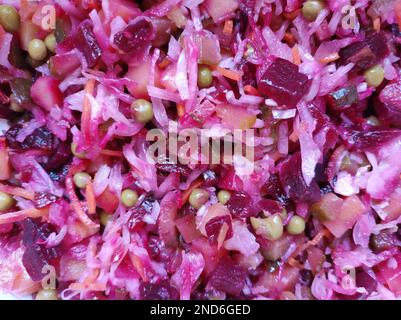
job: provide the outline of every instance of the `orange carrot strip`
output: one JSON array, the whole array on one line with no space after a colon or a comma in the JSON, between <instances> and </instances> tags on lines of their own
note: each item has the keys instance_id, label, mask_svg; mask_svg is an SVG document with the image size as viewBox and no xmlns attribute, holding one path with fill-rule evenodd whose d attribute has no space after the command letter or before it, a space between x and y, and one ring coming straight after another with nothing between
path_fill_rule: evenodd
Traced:
<instances>
[{"instance_id":1,"label":"orange carrot strip","mask_svg":"<svg viewBox=\"0 0 401 320\"><path fill-rule=\"evenodd\" d=\"M226 20L223 28L223 33L227 35L231 35L233 31L233 21L231 20Z\"/></svg>"},{"instance_id":2,"label":"orange carrot strip","mask_svg":"<svg viewBox=\"0 0 401 320\"><path fill-rule=\"evenodd\" d=\"M244 87L244 92L248 94L256 96L260 96L260 94L258 90L251 85L247 85L245 86Z\"/></svg>"},{"instance_id":3,"label":"orange carrot strip","mask_svg":"<svg viewBox=\"0 0 401 320\"><path fill-rule=\"evenodd\" d=\"M287 43L292 44L295 42L295 38L293 34L289 32L286 32L284 35L284 36L283 40Z\"/></svg>"},{"instance_id":4,"label":"orange carrot strip","mask_svg":"<svg viewBox=\"0 0 401 320\"><path fill-rule=\"evenodd\" d=\"M89 182L86 187L85 191L88 208L88 213L90 214L94 214L96 211L96 199L94 191L92 182Z\"/></svg>"},{"instance_id":5,"label":"orange carrot strip","mask_svg":"<svg viewBox=\"0 0 401 320\"><path fill-rule=\"evenodd\" d=\"M189 188L182 193L182 203L185 204L188 200L190 195L193 190L201 186L203 182L202 179L198 179L194 181L193 181Z\"/></svg>"},{"instance_id":6,"label":"orange carrot strip","mask_svg":"<svg viewBox=\"0 0 401 320\"><path fill-rule=\"evenodd\" d=\"M0 191L6 193L10 194L14 196L18 196L29 200L34 200L34 196L35 196L34 192L30 191L27 190L23 188L6 185L0 184Z\"/></svg>"},{"instance_id":7,"label":"orange carrot strip","mask_svg":"<svg viewBox=\"0 0 401 320\"><path fill-rule=\"evenodd\" d=\"M297 132L294 130L289 137L289 139L293 142L299 141L298 140L299 138Z\"/></svg>"},{"instance_id":8,"label":"orange carrot strip","mask_svg":"<svg viewBox=\"0 0 401 320\"><path fill-rule=\"evenodd\" d=\"M169 65L170 65L171 62L167 57L165 58L158 64L159 68L164 69Z\"/></svg>"},{"instance_id":9,"label":"orange carrot strip","mask_svg":"<svg viewBox=\"0 0 401 320\"><path fill-rule=\"evenodd\" d=\"M299 46L295 46L291 49L292 55L292 56L294 64L299 65L301 64L301 58L300 53L298 47Z\"/></svg>"},{"instance_id":10,"label":"orange carrot strip","mask_svg":"<svg viewBox=\"0 0 401 320\"><path fill-rule=\"evenodd\" d=\"M91 109L91 104L89 100L88 95L93 95L94 90L95 86L95 79L91 79L86 83L84 91L85 93L83 104L83 109L81 117L81 129L85 140L88 141L90 140L90 129Z\"/></svg>"},{"instance_id":11,"label":"orange carrot strip","mask_svg":"<svg viewBox=\"0 0 401 320\"><path fill-rule=\"evenodd\" d=\"M185 106L183 104L179 103L176 104L177 114L180 119L185 113Z\"/></svg>"},{"instance_id":12,"label":"orange carrot strip","mask_svg":"<svg viewBox=\"0 0 401 320\"><path fill-rule=\"evenodd\" d=\"M123 157L123 153L121 151L115 150L104 149L99 152L103 155L107 156L118 157Z\"/></svg>"},{"instance_id":13,"label":"orange carrot strip","mask_svg":"<svg viewBox=\"0 0 401 320\"><path fill-rule=\"evenodd\" d=\"M225 77L235 81L239 81L241 77L241 73L239 72L227 69L217 66L213 68Z\"/></svg>"},{"instance_id":14,"label":"orange carrot strip","mask_svg":"<svg viewBox=\"0 0 401 320\"><path fill-rule=\"evenodd\" d=\"M373 27L375 31L379 32L381 28L381 22L379 17L375 17L377 18L373 19Z\"/></svg>"},{"instance_id":15,"label":"orange carrot strip","mask_svg":"<svg viewBox=\"0 0 401 320\"><path fill-rule=\"evenodd\" d=\"M338 53L333 53L319 60L319 62L326 64L333 62L339 59L340 57Z\"/></svg>"},{"instance_id":16,"label":"orange carrot strip","mask_svg":"<svg viewBox=\"0 0 401 320\"><path fill-rule=\"evenodd\" d=\"M96 232L98 230L99 226L99 225L93 222L86 214L74 190L74 185L73 180L71 175L69 174L66 178L65 182L67 194L70 199L71 203L71 205L77 215L78 218L83 224L86 227L92 232Z\"/></svg>"},{"instance_id":17,"label":"orange carrot strip","mask_svg":"<svg viewBox=\"0 0 401 320\"><path fill-rule=\"evenodd\" d=\"M32 208L28 209L18 211L2 214L0 214L0 225L5 224L21 221L27 218L37 218L46 216L48 213L48 209L41 209Z\"/></svg>"},{"instance_id":18,"label":"orange carrot strip","mask_svg":"<svg viewBox=\"0 0 401 320\"><path fill-rule=\"evenodd\" d=\"M131 253L130 252L129 256L132 263L137 271L141 277L143 281L147 282L148 280L148 278L145 271L141 261L140 260L135 254Z\"/></svg>"}]
</instances>

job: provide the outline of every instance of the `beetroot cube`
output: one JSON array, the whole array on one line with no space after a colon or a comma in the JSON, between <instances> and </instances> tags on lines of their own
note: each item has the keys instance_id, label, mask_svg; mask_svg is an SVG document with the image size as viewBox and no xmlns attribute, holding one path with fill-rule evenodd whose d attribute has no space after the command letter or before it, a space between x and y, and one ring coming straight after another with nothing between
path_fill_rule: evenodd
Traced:
<instances>
[{"instance_id":1,"label":"beetroot cube","mask_svg":"<svg viewBox=\"0 0 401 320\"><path fill-rule=\"evenodd\" d=\"M380 60L384 58L389 52L384 33L380 32L381 33L374 33L369 35L362 41L356 42L349 45L339 51L340 58L338 61L338 65L345 65L349 63L355 63L354 69L357 71L361 71L369 68L374 65Z\"/></svg>"},{"instance_id":2,"label":"beetroot cube","mask_svg":"<svg viewBox=\"0 0 401 320\"><path fill-rule=\"evenodd\" d=\"M274 61L266 70L259 81L258 86L259 91L265 96L274 100L281 106L294 107L307 92L311 83L307 76L299 72L299 70L297 66L289 61L277 57Z\"/></svg>"},{"instance_id":3,"label":"beetroot cube","mask_svg":"<svg viewBox=\"0 0 401 320\"><path fill-rule=\"evenodd\" d=\"M241 292L245 284L246 276L246 272L228 256L221 258L216 268L213 272L210 278L209 283L212 287L218 290L226 292L226 293L234 296L238 296Z\"/></svg>"},{"instance_id":4,"label":"beetroot cube","mask_svg":"<svg viewBox=\"0 0 401 320\"><path fill-rule=\"evenodd\" d=\"M85 20L80 26L77 33L76 38L76 46L84 55L89 67L91 68L95 66L101 57L102 51L93 32L91 22Z\"/></svg>"}]
</instances>

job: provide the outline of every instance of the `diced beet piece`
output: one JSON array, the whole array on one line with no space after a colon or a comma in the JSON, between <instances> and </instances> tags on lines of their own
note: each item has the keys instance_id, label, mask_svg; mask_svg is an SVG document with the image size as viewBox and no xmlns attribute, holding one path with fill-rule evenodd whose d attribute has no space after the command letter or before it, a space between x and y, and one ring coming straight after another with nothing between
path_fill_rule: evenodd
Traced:
<instances>
[{"instance_id":1,"label":"diced beet piece","mask_svg":"<svg viewBox=\"0 0 401 320\"><path fill-rule=\"evenodd\" d=\"M59 248L47 248L39 243L45 240L52 231L48 224L41 224L39 220L27 219L22 222L23 230L23 242L25 249L22 260L25 267L32 280L37 281L41 280L44 276L42 272L43 267L52 263L55 258L59 256Z\"/></svg>"},{"instance_id":2,"label":"diced beet piece","mask_svg":"<svg viewBox=\"0 0 401 320\"><path fill-rule=\"evenodd\" d=\"M383 280L388 286L391 291L397 296L401 294L401 254L396 254L390 259L395 259L396 264L395 268L387 262L388 260L383 262L376 266L379 279L383 279Z\"/></svg>"},{"instance_id":3,"label":"diced beet piece","mask_svg":"<svg viewBox=\"0 0 401 320\"><path fill-rule=\"evenodd\" d=\"M50 112L52 108L57 105L62 108L63 100L63 94L59 88L60 82L56 78L49 76L43 76L38 78L32 86L30 91L33 101L40 106Z\"/></svg>"},{"instance_id":4,"label":"diced beet piece","mask_svg":"<svg viewBox=\"0 0 401 320\"><path fill-rule=\"evenodd\" d=\"M279 175L282 186L286 193L288 197L296 201L311 202L319 200L320 196L320 190L314 178L308 187L305 181L301 169L301 153L297 152L291 156L286 159L280 166L279 171Z\"/></svg>"},{"instance_id":5,"label":"diced beet piece","mask_svg":"<svg viewBox=\"0 0 401 320\"><path fill-rule=\"evenodd\" d=\"M275 174L271 174L269 178L265 184L262 188L262 194L267 197L274 200L278 200L281 204L286 205L288 204L289 200L284 191L280 182L280 178L279 178L278 174L274 173Z\"/></svg>"},{"instance_id":6,"label":"diced beet piece","mask_svg":"<svg viewBox=\"0 0 401 320\"><path fill-rule=\"evenodd\" d=\"M312 273L311 271L306 269L301 269L299 273L299 283L304 286L309 286L311 285L314 278Z\"/></svg>"},{"instance_id":7,"label":"diced beet piece","mask_svg":"<svg viewBox=\"0 0 401 320\"><path fill-rule=\"evenodd\" d=\"M355 279L357 288L358 287L364 287L368 292L369 293L376 291L377 285L377 281L370 276L369 274L362 270L357 270L356 273L356 279Z\"/></svg>"},{"instance_id":8,"label":"diced beet piece","mask_svg":"<svg viewBox=\"0 0 401 320\"><path fill-rule=\"evenodd\" d=\"M389 52L387 44L386 35L382 32L377 33L377 32L366 36L366 38L362 41L356 42L349 45L339 51L340 59L337 61L338 65L345 65L349 63L354 63L355 65L354 69L357 71L361 71L369 68L385 57Z\"/></svg>"},{"instance_id":9,"label":"diced beet piece","mask_svg":"<svg viewBox=\"0 0 401 320\"><path fill-rule=\"evenodd\" d=\"M173 288L170 284L168 280L161 280L156 283L147 282L145 283L141 283L139 290L140 292L140 296L142 300L177 300L179 297L177 290Z\"/></svg>"},{"instance_id":10,"label":"diced beet piece","mask_svg":"<svg viewBox=\"0 0 401 320\"><path fill-rule=\"evenodd\" d=\"M85 20L79 27L75 39L75 45L84 55L89 67L91 68L95 66L100 59L102 54L102 51L93 32L93 28L92 24L89 20Z\"/></svg>"},{"instance_id":11,"label":"diced beet piece","mask_svg":"<svg viewBox=\"0 0 401 320\"><path fill-rule=\"evenodd\" d=\"M34 200L34 204L35 208L40 209L41 209L47 206L56 201L57 201L57 196L54 195L49 193L43 192L36 192L35 195Z\"/></svg>"},{"instance_id":12,"label":"diced beet piece","mask_svg":"<svg viewBox=\"0 0 401 320\"><path fill-rule=\"evenodd\" d=\"M8 146L15 149L30 149L32 148L46 150L50 151L54 150L55 146L57 142L57 138L45 127L42 127L34 130L34 132L26 137L24 141L21 143L16 140L20 130L22 129L22 125L18 124L9 129L5 134L7 141Z\"/></svg>"},{"instance_id":13,"label":"diced beet piece","mask_svg":"<svg viewBox=\"0 0 401 320\"><path fill-rule=\"evenodd\" d=\"M233 235L232 225L231 218L229 215L223 215L225 216L220 216L213 218L206 223L205 229L209 240L211 244L217 244L219 239L218 239L221 231L224 224L228 227L227 232L224 239L222 239L223 241L227 239L230 239Z\"/></svg>"},{"instance_id":14,"label":"diced beet piece","mask_svg":"<svg viewBox=\"0 0 401 320\"><path fill-rule=\"evenodd\" d=\"M114 39L114 43L118 48L125 53L129 53L130 55L143 56L151 46L151 42L155 37L155 31L152 23L149 18L142 17L138 17L129 23L127 27L121 31L115 34Z\"/></svg>"},{"instance_id":15,"label":"diced beet piece","mask_svg":"<svg viewBox=\"0 0 401 320\"><path fill-rule=\"evenodd\" d=\"M285 59L280 58L276 58L270 66L266 70L259 81L258 86L259 92L260 92L267 97L275 100L280 106L294 107L307 92L310 86L311 82L306 75L299 72L298 66Z\"/></svg>"},{"instance_id":16,"label":"diced beet piece","mask_svg":"<svg viewBox=\"0 0 401 320\"><path fill-rule=\"evenodd\" d=\"M283 208L282 204L280 202L268 199L261 199L257 204L259 211L263 211L262 210L272 213L282 212Z\"/></svg>"},{"instance_id":17,"label":"diced beet piece","mask_svg":"<svg viewBox=\"0 0 401 320\"><path fill-rule=\"evenodd\" d=\"M401 125L401 78L392 81L384 87L380 93L379 97L380 98L374 101L374 105L375 109L381 120L387 121L394 125L399 126Z\"/></svg>"},{"instance_id":18,"label":"diced beet piece","mask_svg":"<svg viewBox=\"0 0 401 320\"><path fill-rule=\"evenodd\" d=\"M218 183L218 179L217 175L214 171L210 170L206 170L206 171L202 173L202 177L204 181L204 184L202 184L206 187L211 187L217 184Z\"/></svg>"},{"instance_id":19,"label":"diced beet piece","mask_svg":"<svg viewBox=\"0 0 401 320\"><path fill-rule=\"evenodd\" d=\"M241 179L237 174L236 176L235 170L233 167L229 167L226 172L222 173L218 182L218 187L222 189L230 190L230 191L234 190L238 191L243 189L243 184Z\"/></svg>"},{"instance_id":20,"label":"diced beet piece","mask_svg":"<svg viewBox=\"0 0 401 320\"><path fill-rule=\"evenodd\" d=\"M252 200L250 196L246 193L244 192L233 192L230 197L231 198L227 201L226 205L230 212L234 217L238 217L245 218L250 216L254 214L255 213L252 207Z\"/></svg>"},{"instance_id":21,"label":"diced beet piece","mask_svg":"<svg viewBox=\"0 0 401 320\"><path fill-rule=\"evenodd\" d=\"M70 143L66 142L61 142L58 146L54 153L50 156L45 166L45 169L50 171L51 170L55 170L63 166L69 159L71 155L71 150Z\"/></svg>"},{"instance_id":22,"label":"diced beet piece","mask_svg":"<svg viewBox=\"0 0 401 320\"><path fill-rule=\"evenodd\" d=\"M146 215L151 213L153 208L154 202L153 198L148 197L144 199L140 205L130 209L131 216L128 223L130 228L133 228L138 221L142 219L142 217Z\"/></svg>"},{"instance_id":23,"label":"diced beet piece","mask_svg":"<svg viewBox=\"0 0 401 320\"><path fill-rule=\"evenodd\" d=\"M329 104L333 109L338 111L343 110L358 102L358 100L359 102L357 89L355 85L351 85L344 88L342 88L334 92L330 93L327 97L328 102Z\"/></svg>"},{"instance_id":24,"label":"diced beet piece","mask_svg":"<svg viewBox=\"0 0 401 320\"><path fill-rule=\"evenodd\" d=\"M231 295L236 296L240 294L245 284L246 277L246 273L237 263L227 256L222 258L219 262L212 274L209 280L209 284L214 288L218 290L223 291Z\"/></svg>"},{"instance_id":25,"label":"diced beet piece","mask_svg":"<svg viewBox=\"0 0 401 320\"><path fill-rule=\"evenodd\" d=\"M30 149L30 148L46 150L50 151L54 150L54 149L57 139L46 127L43 127L36 129L33 133L26 137L26 138L23 143L23 148L26 149Z\"/></svg>"},{"instance_id":26,"label":"diced beet piece","mask_svg":"<svg viewBox=\"0 0 401 320\"><path fill-rule=\"evenodd\" d=\"M161 171L166 173L170 173L175 172L180 174L185 177L190 176L188 175L192 172L191 171L186 165L178 164L172 163L174 162L164 161L166 162L156 164L156 168Z\"/></svg>"},{"instance_id":27,"label":"diced beet piece","mask_svg":"<svg viewBox=\"0 0 401 320\"><path fill-rule=\"evenodd\" d=\"M391 248L396 246L398 241L397 240L395 234L392 233L387 230L382 230L380 233L376 234L372 234L370 237L369 245L370 249L376 253L391 249Z\"/></svg>"},{"instance_id":28,"label":"diced beet piece","mask_svg":"<svg viewBox=\"0 0 401 320\"><path fill-rule=\"evenodd\" d=\"M388 128L390 129L373 128L365 130L361 128L355 126L353 127L346 127L341 131L343 138L348 146L352 147L357 151L363 152L369 150L376 150L382 147L391 141L401 136L401 130Z\"/></svg>"},{"instance_id":29,"label":"diced beet piece","mask_svg":"<svg viewBox=\"0 0 401 320\"><path fill-rule=\"evenodd\" d=\"M19 132L22 128L22 125L18 124L9 128L5 134L6 140L9 147L14 149L18 149L22 148L22 144L16 140L16 138Z\"/></svg>"}]
</instances>

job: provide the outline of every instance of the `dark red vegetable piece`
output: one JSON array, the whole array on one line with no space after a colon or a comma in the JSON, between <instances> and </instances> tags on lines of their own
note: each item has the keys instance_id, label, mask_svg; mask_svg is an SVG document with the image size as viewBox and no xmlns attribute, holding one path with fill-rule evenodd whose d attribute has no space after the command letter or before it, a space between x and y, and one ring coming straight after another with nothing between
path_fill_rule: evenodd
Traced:
<instances>
[{"instance_id":1,"label":"dark red vegetable piece","mask_svg":"<svg viewBox=\"0 0 401 320\"><path fill-rule=\"evenodd\" d=\"M217 244L219 235L221 230L221 229L225 223L226 224L228 228L226 236L223 240L229 239L233 236L232 230L232 226L231 217L228 215L224 215L226 216L222 216L216 217L207 222L207 223L205 227L206 233L211 244Z\"/></svg>"},{"instance_id":2,"label":"dark red vegetable piece","mask_svg":"<svg viewBox=\"0 0 401 320\"><path fill-rule=\"evenodd\" d=\"M349 147L361 152L369 150L376 150L385 145L391 141L401 136L401 130L396 129L378 128L368 128L364 130L356 125L351 127L344 127L340 130L343 138L348 146Z\"/></svg>"},{"instance_id":3,"label":"dark red vegetable piece","mask_svg":"<svg viewBox=\"0 0 401 320\"><path fill-rule=\"evenodd\" d=\"M320 198L320 190L314 178L311 182L309 186L305 183L301 169L301 152L297 152L288 158L280 165L279 172L280 179L282 186L286 193L292 200L304 202L317 202Z\"/></svg>"},{"instance_id":4,"label":"dark red vegetable piece","mask_svg":"<svg viewBox=\"0 0 401 320\"><path fill-rule=\"evenodd\" d=\"M59 248L47 248L43 245L39 243L45 241L52 231L48 224L41 224L40 220L27 219L22 222L23 232L23 242L25 249L22 260L24 266L33 281L40 281L45 276L42 272L44 266L51 265L53 260L58 257L60 253Z\"/></svg>"},{"instance_id":5,"label":"dark red vegetable piece","mask_svg":"<svg viewBox=\"0 0 401 320\"><path fill-rule=\"evenodd\" d=\"M261 77L258 84L258 88L261 93L267 97L275 100L280 106L294 107L307 92L310 86L311 82L306 75L299 72L298 66L285 59L280 58L276 58L270 66L269 65Z\"/></svg>"},{"instance_id":6,"label":"dark red vegetable piece","mask_svg":"<svg viewBox=\"0 0 401 320\"><path fill-rule=\"evenodd\" d=\"M161 280L156 283L146 282L141 283L139 291L140 291L140 295L142 300L177 300L179 297L177 290L173 288L170 284L168 280Z\"/></svg>"},{"instance_id":7,"label":"dark red vegetable piece","mask_svg":"<svg viewBox=\"0 0 401 320\"><path fill-rule=\"evenodd\" d=\"M40 209L41 209L47 206L56 201L57 201L57 196L54 195L49 193L43 192L35 192L34 203L35 208Z\"/></svg>"},{"instance_id":8,"label":"dark red vegetable piece","mask_svg":"<svg viewBox=\"0 0 401 320\"><path fill-rule=\"evenodd\" d=\"M383 251L388 250L397 245L398 242L396 238L396 235L392 233L387 230L384 230L377 234L372 234L370 237L369 245L370 249L376 253L382 252Z\"/></svg>"},{"instance_id":9,"label":"dark red vegetable piece","mask_svg":"<svg viewBox=\"0 0 401 320\"><path fill-rule=\"evenodd\" d=\"M86 19L79 27L75 39L76 43L75 44L78 49L83 52L84 55L89 67L91 68L95 66L100 59L102 54L102 51L97 41L92 29L93 29L92 23Z\"/></svg>"},{"instance_id":10,"label":"dark red vegetable piece","mask_svg":"<svg viewBox=\"0 0 401 320\"><path fill-rule=\"evenodd\" d=\"M233 192L230 197L226 204L227 208L230 210L231 214L235 217L246 218L251 216L256 213L255 212L252 207L253 206L251 197L246 193L244 192Z\"/></svg>"},{"instance_id":11,"label":"dark red vegetable piece","mask_svg":"<svg viewBox=\"0 0 401 320\"><path fill-rule=\"evenodd\" d=\"M129 53L133 55L143 55L150 48L151 42L155 36L155 31L153 26L150 20L143 17L139 17L134 20L123 30L115 34L114 39L114 43L119 49L125 53Z\"/></svg>"},{"instance_id":12,"label":"dark red vegetable piece","mask_svg":"<svg viewBox=\"0 0 401 320\"><path fill-rule=\"evenodd\" d=\"M339 51L340 58L337 62L338 65L345 65L349 63L355 63L354 70L359 71L365 70L369 68L385 57L389 52L389 51L385 34L382 32L377 33L377 32L366 36L366 38L362 41L356 42L349 45Z\"/></svg>"},{"instance_id":13,"label":"dark red vegetable piece","mask_svg":"<svg viewBox=\"0 0 401 320\"><path fill-rule=\"evenodd\" d=\"M218 290L223 291L233 296L238 296L241 292L245 284L246 276L246 272L234 261L230 257L226 256L220 260L212 274L209 281L209 285Z\"/></svg>"}]
</instances>

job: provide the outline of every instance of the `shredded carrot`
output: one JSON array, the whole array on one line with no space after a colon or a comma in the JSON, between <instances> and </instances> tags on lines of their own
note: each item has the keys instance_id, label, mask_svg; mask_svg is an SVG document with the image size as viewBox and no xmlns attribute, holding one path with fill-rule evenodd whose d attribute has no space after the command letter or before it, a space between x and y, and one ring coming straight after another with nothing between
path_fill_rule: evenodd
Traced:
<instances>
[{"instance_id":1,"label":"shredded carrot","mask_svg":"<svg viewBox=\"0 0 401 320\"><path fill-rule=\"evenodd\" d=\"M381 22L379 17L375 18L373 20L373 27L375 31L379 32L381 28Z\"/></svg>"},{"instance_id":2,"label":"shredded carrot","mask_svg":"<svg viewBox=\"0 0 401 320\"><path fill-rule=\"evenodd\" d=\"M166 56L158 65L158 67L161 69L165 69L169 64L170 66L171 62Z\"/></svg>"},{"instance_id":3,"label":"shredded carrot","mask_svg":"<svg viewBox=\"0 0 401 320\"><path fill-rule=\"evenodd\" d=\"M298 261L291 257L288 260L288 264L293 267L296 267L300 269L303 269L303 267Z\"/></svg>"},{"instance_id":4,"label":"shredded carrot","mask_svg":"<svg viewBox=\"0 0 401 320\"><path fill-rule=\"evenodd\" d=\"M226 69L218 66L217 66L213 68L225 77L235 81L239 81L241 77L242 76L240 72L235 71Z\"/></svg>"},{"instance_id":5,"label":"shredded carrot","mask_svg":"<svg viewBox=\"0 0 401 320\"><path fill-rule=\"evenodd\" d=\"M99 152L103 155L107 156L118 157L123 157L123 153L121 151L115 150L104 149Z\"/></svg>"},{"instance_id":6,"label":"shredded carrot","mask_svg":"<svg viewBox=\"0 0 401 320\"><path fill-rule=\"evenodd\" d=\"M244 88L244 92L248 94L256 96L260 96L260 94L258 90L251 85L245 85Z\"/></svg>"},{"instance_id":7,"label":"shredded carrot","mask_svg":"<svg viewBox=\"0 0 401 320\"><path fill-rule=\"evenodd\" d=\"M202 179L198 179L194 181L193 181L189 188L183 192L182 197L182 203L185 204L188 200L190 195L193 190L201 186L203 182Z\"/></svg>"},{"instance_id":8,"label":"shredded carrot","mask_svg":"<svg viewBox=\"0 0 401 320\"><path fill-rule=\"evenodd\" d=\"M284 35L284 38L283 39L286 43L291 44L295 43L295 39L294 35L290 32L286 32Z\"/></svg>"},{"instance_id":9,"label":"shredded carrot","mask_svg":"<svg viewBox=\"0 0 401 320\"><path fill-rule=\"evenodd\" d=\"M176 104L177 114L180 119L185 113L185 106L183 104L179 103Z\"/></svg>"},{"instance_id":10,"label":"shredded carrot","mask_svg":"<svg viewBox=\"0 0 401 320\"><path fill-rule=\"evenodd\" d=\"M83 108L81 118L81 128L83 135L83 136L86 141L90 141L90 122L91 116L91 104L89 100L88 96L93 95L94 90L95 86L95 80L93 79L89 79L85 86L84 90L85 94L83 104Z\"/></svg>"},{"instance_id":11,"label":"shredded carrot","mask_svg":"<svg viewBox=\"0 0 401 320\"><path fill-rule=\"evenodd\" d=\"M319 60L322 63L327 64L335 61L339 59L340 57L338 53L333 53Z\"/></svg>"},{"instance_id":12,"label":"shredded carrot","mask_svg":"<svg viewBox=\"0 0 401 320\"><path fill-rule=\"evenodd\" d=\"M91 274L90 274L85 278L83 282L86 287L90 287L95 281L98 277L100 273L100 270L97 268L92 270Z\"/></svg>"},{"instance_id":13,"label":"shredded carrot","mask_svg":"<svg viewBox=\"0 0 401 320\"><path fill-rule=\"evenodd\" d=\"M65 182L67 194L70 199L71 205L77 215L78 218L88 230L90 232L95 232L98 230L99 226L90 219L86 214L74 190L74 185L73 180L71 174L69 174L66 178Z\"/></svg>"},{"instance_id":14,"label":"shredded carrot","mask_svg":"<svg viewBox=\"0 0 401 320\"><path fill-rule=\"evenodd\" d=\"M7 213L3 214L0 214L0 225L21 221L27 218L37 218L46 216L48 213L48 209L45 208L43 209L29 208L31 209L26 209L14 212Z\"/></svg>"},{"instance_id":15,"label":"shredded carrot","mask_svg":"<svg viewBox=\"0 0 401 320\"><path fill-rule=\"evenodd\" d=\"M148 280L148 278L145 271L143 266L140 260L135 254L131 253L129 254L130 258L130 259L135 268L141 277L143 281L147 282Z\"/></svg>"},{"instance_id":16,"label":"shredded carrot","mask_svg":"<svg viewBox=\"0 0 401 320\"><path fill-rule=\"evenodd\" d=\"M291 12L284 12L283 15L285 19L293 20L294 19L300 14L301 10L299 9L296 10Z\"/></svg>"},{"instance_id":17,"label":"shredded carrot","mask_svg":"<svg viewBox=\"0 0 401 320\"><path fill-rule=\"evenodd\" d=\"M96 199L94 191L92 182L89 182L86 187L85 191L88 208L88 213L90 214L94 214L96 211Z\"/></svg>"},{"instance_id":18,"label":"shredded carrot","mask_svg":"<svg viewBox=\"0 0 401 320\"><path fill-rule=\"evenodd\" d=\"M23 188L6 185L0 184L0 191L5 193L12 194L10 195L21 197L30 200L34 200L35 194L34 192L30 191L27 190Z\"/></svg>"},{"instance_id":19,"label":"shredded carrot","mask_svg":"<svg viewBox=\"0 0 401 320\"><path fill-rule=\"evenodd\" d=\"M233 21L231 20L226 20L223 28L223 33L227 35L231 35L233 31Z\"/></svg>"},{"instance_id":20,"label":"shredded carrot","mask_svg":"<svg viewBox=\"0 0 401 320\"><path fill-rule=\"evenodd\" d=\"M289 139L293 142L297 142L299 138L297 132L294 130L289 137Z\"/></svg>"},{"instance_id":21,"label":"shredded carrot","mask_svg":"<svg viewBox=\"0 0 401 320\"><path fill-rule=\"evenodd\" d=\"M299 46L295 46L291 49L292 53L292 56L294 64L299 65L301 64L301 58L300 53L298 47Z\"/></svg>"}]
</instances>

